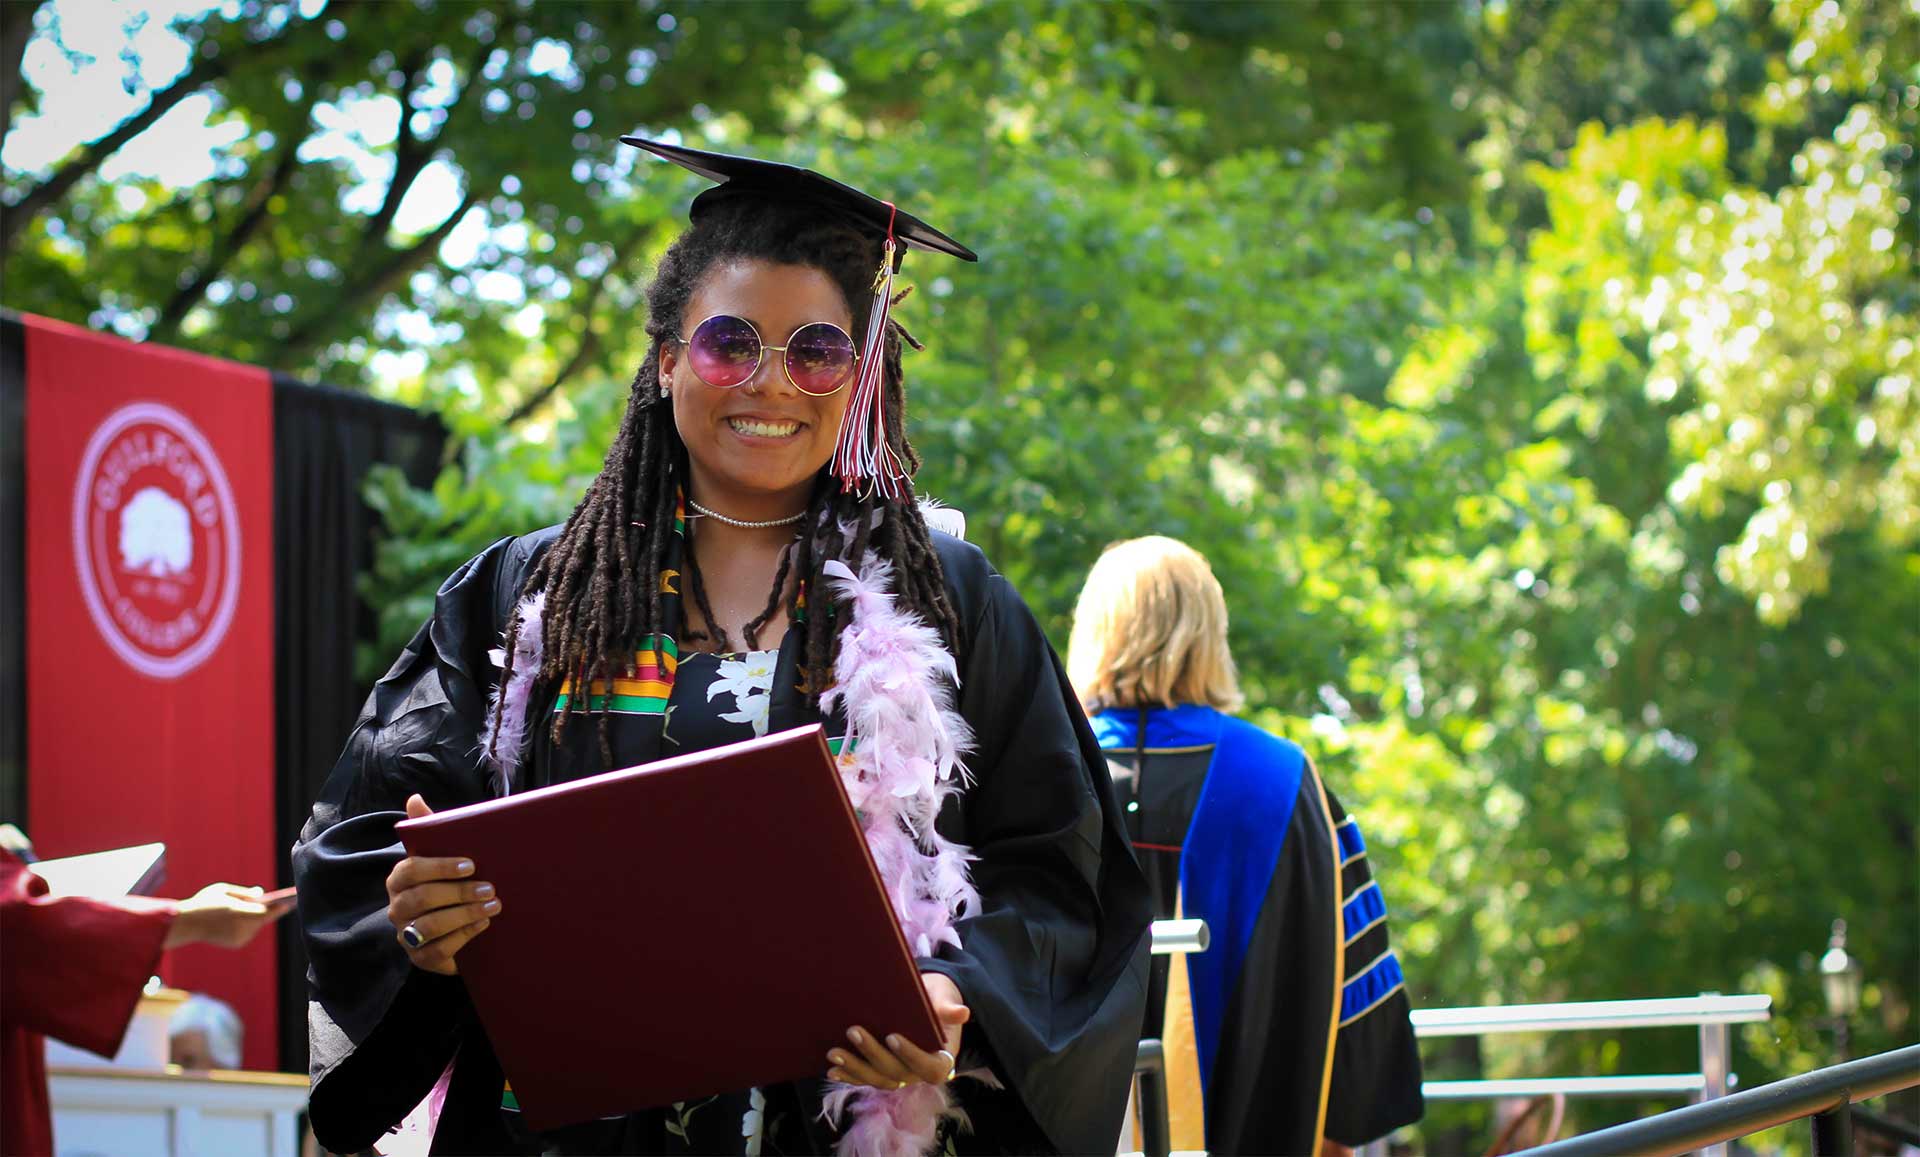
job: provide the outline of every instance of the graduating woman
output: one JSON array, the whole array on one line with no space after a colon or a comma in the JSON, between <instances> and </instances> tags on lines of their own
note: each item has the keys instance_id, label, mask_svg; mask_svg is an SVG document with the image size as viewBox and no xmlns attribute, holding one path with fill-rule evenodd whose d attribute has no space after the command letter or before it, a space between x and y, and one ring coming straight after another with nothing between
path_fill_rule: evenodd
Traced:
<instances>
[{"instance_id":1,"label":"graduating woman","mask_svg":"<svg viewBox=\"0 0 1920 1157\"><path fill-rule=\"evenodd\" d=\"M564 525L496 543L445 581L431 618L373 692L293 854L311 966L312 1125L332 1150L365 1149L432 1092L434 1152L733 1153L1111 1152L1118 1132L1145 996L1148 897L1114 809L1104 760L1054 655L1026 606L975 547L931 528L910 487L918 461L905 435L901 346L915 343L890 315L895 271L907 246L973 259L963 246L891 205L804 169L624 138L720 184L694 199L691 226L666 252L648 294L650 347L603 469ZM666 1105L532 1135L458 978L459 949L536 896L496 896L483 863L406 857L393 825L403 818L816 722L825 724L947 1041L935 1054L889 1039L887 1026L850 1026L847 1043L820 1058L819 1078Z\"/></svg>"},{"instance_id":2,"label":"graduating woman","mask_svg":"<svg viewBox=\"0 0 1920 1157\"><path fill-rule=\"evenodd\" d=\"M1227 714L1242 702L1228 642L1225 598L1204 557L1176 540L1155 536L1116 544L1094 565L1078 601L1069 649L1069 673L1093 719L1161 918L1201 918L1212 935L1208 951L1153 965L1146 1033L1164 1041L1172 1148L1224 1154L1324 1154L1363 1144L1419 1119L1423 1109L1419 1060L1400 968L1388 942L1385 903L1368 867L1362 835L1298 746Z\"/></svg>"}]
</instances>

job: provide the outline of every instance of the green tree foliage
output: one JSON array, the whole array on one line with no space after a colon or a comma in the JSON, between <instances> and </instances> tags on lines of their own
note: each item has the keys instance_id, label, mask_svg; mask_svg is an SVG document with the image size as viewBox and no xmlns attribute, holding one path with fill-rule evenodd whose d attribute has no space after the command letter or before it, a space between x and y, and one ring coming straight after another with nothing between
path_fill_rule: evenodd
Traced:
<instances>
[{"instance_id":1,"label":"green tree foliage","mask_svg":"<svg viewBox=\"0 0 1920 1157\"><path fill-rule=\"evenodd\" d=\"M629 359L621 324L639 306L643 258L677 210L676 187L630 181L634 161L613 140L638 125L679 126L710 118L716 92L736 117L762 117L803 74L793 7L732 2L674 8L586 3L411 4L336 0L305 17L306 5L248 0L179 28L190 49L186 69L103 141L80 146L46 172L6 174L6 212L0 224L5 304L353 385L367 380L375 351L425 353L416 375L456 389L494 416L536 403L573 378L614 372ZM235 129L210 181L177 190L152 181L99 179L99 168L117 147L188 97L211 99L211 120ZM59 44L61 7L39 4L43 37ZM407 212L409 198L439 210L425 219Z\"/></svg>"},{"instance_id":2,"label":"green tree foliage","mask_svg":"<svg viewBox=\"0 0 1920 1157\"><path fill-rule=\"evenodd\" d=\"M1882 918L1920 906L1911 868L1916 818L1914 656L1920 648L1920 540L1899 510L1912 509L1901 442L1914 439L1905 399L1913 314L1885 303L1899 289L1884 218L1860 205L1839 213L1827 249L1806 242L1823 234L1779 226L1809 204L1845 197L1849 181L1833 172L1847 141L1868 143L1866 154L1838 164L1859 191L1886 187L1870 116L1802 152L1804 183L1769 193L1733 185L1711 130L1654 121L1587 131L1564 169L1537 172L1551 210L1528 261L1477 288L1460 305L1471 321L1430 333L1400 372L1392 396L1440 420L1474 422L1506 458L1463 491L1454 538L1422 566L1417 670L1428 695L1415 730L1430 730L1463 764L1425 777L1463 789L1448 811L1486 810L1481 822L1459 833L1467 896L1434 895L1435 908L1468 914L1476 952L1435 958L1464 991L1510 992L1516 975L1562 997L1679 992L1677 976L1697 988L1774 991L1781 1019L1748 1042L1772 1062L1807 1068L1823 1059L1815 1025L1820 995L1800 953L1819 947L1825 919L1849 916L1854 950L1869 960L1912 961L1920 957L1912 920ZM1687 1045L1626 1037L1623 1046L1595 1039L1569 1059L1530 1049L1504 1062L1521 1071L1574 1063L1582 1070L1671 1066ZM1883 971L1869 998L1881 1044L1912 1034L1909 983ZM1359 779L1391 793L1392 767L1369 733ZM1884 309L1881 323L1849 326L1855 344L1818 336L1831 319ZM1789 432L1764 439L1764 453L1734 437L1738 423ZM1486 467L1474 448L1440 473L1466 479ZM1764 282L1741 294L1727 288L1737 272ZM1433 767L1432 751L1415 747L1416 766Z\"/></svg>"},{"instance_id":3,"label":"green tree foliage","mask_svg":"<svg viewBox=\"0 0 1920 1157\"><path fill-rule=\"evenodd\" d=\"M1859 1049L1911 1042L1920 950L1920 422L1913 143L1920 134L1920 15L1907 0L1217 4L816 0L811 4L281 6L250 0L181 28L196 48L185 79L243 132L205 188L99 179L112 137L41 173L7 172L5 303L383 390L445 412L464 450L427 491L383 475L370 490L391 534L362 590L384 615L364 667L374 672L423 618L438 578L491 539L561 519L600 462L638 356L641 288L696 182L623 154L611 139L636 126L811 164L891 194L979 249L979 267L916 254L901 318L928 346L907 360L923 489L970 513L970 531L1063 641L1080 579L1105 542L1150 531L1181 536L1210 555L1233 603L1235 648L1259 718L1305 743L1367 825L1418 1003L1432 1005L1769 991L1776 1020L1744 1036L1735 1064L1748 1085L1828 1060L1812 959L1838 915L1868 973ZM1694 1061L1692 1038L1678 1032L1428 1049L1437 1075L1679 1071ZM1436 1108L1423 1132L1432 1152L1486 1144L1484 1109ZM422 225L399 210L431 173L452 175L459 211ZM342 149L327 127L373 106L391 131ZM1580 1125L1662 1105L1577 1106Z\"/></svg>"}]
</instances>

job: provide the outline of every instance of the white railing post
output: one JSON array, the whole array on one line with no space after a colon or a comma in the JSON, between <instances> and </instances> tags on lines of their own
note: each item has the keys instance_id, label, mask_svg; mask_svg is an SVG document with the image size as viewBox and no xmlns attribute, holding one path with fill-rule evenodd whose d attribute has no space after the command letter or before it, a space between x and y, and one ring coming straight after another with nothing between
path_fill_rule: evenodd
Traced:
<instances>
[{"instance_id":1,"label":"white railing post","mask_svg":"<svg viewBox=\"0 0 1920 1157\"><path fill-rule=\"evenodd\" d=\"M1699 1025L1700 1067L1704 1081L1699 1100L1705 1101L1727 1096L1730 1083L1730 1032L1726 1022ZM1702 1157L1727 1157L1729 1147L1724 1143L1704 1147L1701 1151Z\"/></svg>"}]
</instances>

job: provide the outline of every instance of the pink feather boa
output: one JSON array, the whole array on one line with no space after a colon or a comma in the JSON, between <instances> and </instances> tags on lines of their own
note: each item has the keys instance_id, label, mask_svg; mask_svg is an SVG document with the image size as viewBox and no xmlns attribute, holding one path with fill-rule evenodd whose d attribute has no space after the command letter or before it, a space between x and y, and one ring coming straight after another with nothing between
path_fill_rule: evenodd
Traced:
<instances>
[{"instance_id":1,"label":"pink feather boa","mask_svg":"<svg viewBox=\"0 0 1920 1157\"><path fill-rule=\"evenodd\" d=\"M932 956L940 944L961 945L954 921L977 912L979 897L969 878L970 851L934 830L944 800L969 784L962 758L972 745L971 731L954 706L957 666L935 630L895 604L888 563L870 558L859 575L837 560L822 569L852 613L840 640L835 684L821 696L823 713L841 706L847 719L846 749L840 765L844 785L862 820L865 837L911 950L917 956ZM914 1084L894 1091L834 1083L824 1099L825 1116L836 1125L851 1117L836 1147L837 1157L919 1157L931 1149L945 1120L966 1128L968 1120L945 1086ZM481 753L495 768L494 787L503 796L512 792L525 741L533 683L542 661L544 591L521 600L513 677L491 694ZM505 650L489 652L496 666L505 667ZM994 1084L990 1073L980 1071L961 1074Z\"/></svg>"},{"instance_id":2,"label":"pink feather boa","mask_svg":"<svg viewBox=\"0 0 1920 1157\"><path fill-rule=\"evenodd\" d=\"M860 814L867 841L910 948L916 956L932 956L940 944L961 945L953 922L978 910L979 898L968 874L969 850L942 837L933 826L945 800L969 782L961 757L971 746L971 732L952 702L959 679L955 662L934 629L895 605L889 565L871 558L858 575L840 561L829 561L821 568L852 615L840 638L835 684L820 698L823 712L842 706L848 723L841 772L851 801ZM945 1086L913 1084L897 1091L835 1084L824 1101L827 1119L837 1125L848 1112L853 1117L836 1147L837 1157L919 1157L935 1144L943 1120L966 1127L968 1121Z\"/></svg>"},{"instance_id":3,"label":"pink feather boa","mask_svg":"<svg viewBox=\"0 0 1920 1157\"><path fill-rule=\"evenodd\" d=\"M503 684L497 680L489 697L487 718L481 737L481 758L494 766L493 788L502 797L511 794L527 735L526 729L531 713L530 695L543 660L544 636L543 612L546 593L543 589L524 598L514 611L519 622L512 677ZM501 647L489 651L489 658L497 668L506 667L504 636ZM503 695L506 701L504 711L500 706Z\"/></svg>"}]
</instances>

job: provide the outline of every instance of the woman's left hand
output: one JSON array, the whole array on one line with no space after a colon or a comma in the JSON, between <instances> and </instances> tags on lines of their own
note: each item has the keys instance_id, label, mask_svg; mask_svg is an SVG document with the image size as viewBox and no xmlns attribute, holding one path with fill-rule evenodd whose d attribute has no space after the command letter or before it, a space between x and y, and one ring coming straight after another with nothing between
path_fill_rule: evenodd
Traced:
<instances>
[{"instance_id":1,"label":"woman's left hand","mask_svg":"<svg viewBox=\"0 0 1920 1157\"><path fill-rule=\"evenodd\" d=\"M912 1083L942 1084L951 1080L964 1024L970 1019L970 1013L953 981L943 974L927 972L920 976L943 1032L943 1051L928 1053L898 1034L891 1035L882 1042L861 1026L854 1026L847 1031L850 1048L836 1048L828 1053L829 1079L885 1089L898 1089Z\"/></svg>"}]
</instances>

